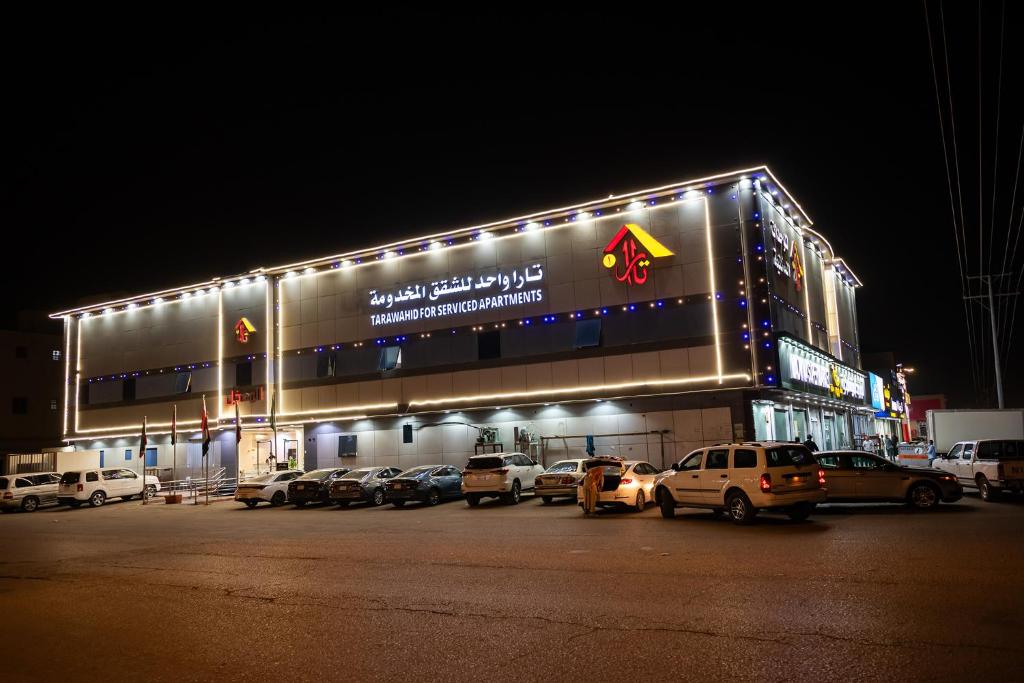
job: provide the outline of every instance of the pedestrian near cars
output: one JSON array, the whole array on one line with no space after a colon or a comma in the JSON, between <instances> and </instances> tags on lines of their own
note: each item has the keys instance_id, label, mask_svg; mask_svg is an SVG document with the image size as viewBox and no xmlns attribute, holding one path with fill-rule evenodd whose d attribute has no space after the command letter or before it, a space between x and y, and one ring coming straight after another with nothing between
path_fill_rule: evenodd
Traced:
<instances>
[{"instance_id":1,"label":"pedestrian near cars","mask_svg":"<svg viewBox=\"0 0 1024 683\"><path fill-rule=\"evenodd\" d=\"M807 439L802 444L807 447L810 451L814 452L819 450L818 446L813 439L812 435L808 435Z\"/></svg>"},{"instance_id":2,"label":"pedestrian near cars","mask_svg":"<svg viewBox=\"0 0 1024 683\"><path fill-rule=\"evenodd\" d=\"M588 516L592 515L596 513L598 496L603 480L603 468L599 467L591 467L586 473L583 480L584 506L584 514Z\"/></svg>"},{"instance_id":3,"label":"pedestrian near cars","mask_svg":"<svg viewBox=\"0 0 1024 683\"><path fill-rule=\"evenodd\" d=\"M927 450L928 462L930 466L935 459L936 459L937 455L936 449L933 440L929 440Z\"/></svg>"}]
</instances>

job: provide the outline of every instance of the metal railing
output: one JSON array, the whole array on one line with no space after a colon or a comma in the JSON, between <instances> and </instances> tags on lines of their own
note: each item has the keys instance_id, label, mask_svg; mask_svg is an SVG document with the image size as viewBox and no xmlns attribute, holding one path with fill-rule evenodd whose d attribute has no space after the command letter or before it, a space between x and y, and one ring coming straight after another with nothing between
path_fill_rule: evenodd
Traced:
<instances>
[{"instance_id":1,"label":"metal railing","mask_svg":"<svg viewBox=\"0 0 1024 683\"><path fill-rule=\"evenodd\" d=\"M161 489L156 495L165 496L169 494L180 494L185 498L190 498L194 504L199 504L201 498L208 500L212 498L221 498L234 495L238 482L237 477L226 477L226 468L222 467L208 478L188 478L161 482Z\"/></svg>"}]
</instances>

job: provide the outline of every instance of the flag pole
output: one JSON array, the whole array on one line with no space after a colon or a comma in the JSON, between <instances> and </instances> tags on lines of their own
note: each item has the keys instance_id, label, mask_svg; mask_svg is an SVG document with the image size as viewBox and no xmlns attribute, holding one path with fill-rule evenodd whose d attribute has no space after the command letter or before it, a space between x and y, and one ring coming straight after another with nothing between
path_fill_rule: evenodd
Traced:
<instances>
[{"instance_id":1,"label":"flag pole","mask_svg":"<svg viewBox=\"0 0 1024 683\"><path fill-rule=\"evenodd\" d=\"M174 404L172 410L172 428L171 432L172 446L172 482L176 482L176 408L176 404Z\"/></svg>"},{"instance_id":2,"label":"flag pole","mask_svg":"<svg viewBox=\"0 0 1024 683\"><path fill-rule=\"evenodd\" d=\"M144 415L142 433L140 443L140 452L142 488L142 504L146 506L147 500L146 467L145 463L146 455L147 438L146 433L147 419Z\"/></svg>"}]
</instances>

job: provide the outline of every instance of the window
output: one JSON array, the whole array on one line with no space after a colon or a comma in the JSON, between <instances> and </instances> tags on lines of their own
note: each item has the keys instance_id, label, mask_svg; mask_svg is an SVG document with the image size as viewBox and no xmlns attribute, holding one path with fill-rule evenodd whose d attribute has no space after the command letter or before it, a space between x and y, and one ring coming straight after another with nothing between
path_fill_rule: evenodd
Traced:
<instances>
[{"instance_id":1,"label":"window","mask_svg":"<svg viewBox=\"0 0 1024 683\"><path fill-rule=\"evenodd\" d=\"M119 471L119 479L137 479L138 475L132 470L123 469Z\"/></svg>"},{"instance_id":2,"label":"window","mask_svg":"<svg viewBox=\"0 0 1024 683\"><path fill-rule=\"evenodd\" d=\"M29 487L33 486L32 482L25 478L17 478L15 481L15 488L22 488Z\"/></svg>"},{"instance_id":3,"label":"window","mask_svg":"<svg viewBox=\"0 0 1024 683\"><path fill-rule=\"evenodd\" d=\"M55 361L60 361L62 356L62 352L59 350L53 350L52 353L52 359Z\"/></svg>"},{"instance_id":4,"label":"window","mask_svg":"<svg viewBox=\"0 0 1024 683\"><path fill-rule=\"evenodd\" d=\"M952 459L959 458L962 448L962 444L957 444L951 449L947 455L947 457Z\"/></svg>"},{"instance_id":5,"label":"window","mask_svg":"<svg viewBox=\"0 0 1024 683\"><path fill-rule=\"evenodd\" d=\"M26 359L28 356L28 351L26 346L15 346L15 357L21 359Z\"/></svg>"},{"instance_id":6,"label":"window","mask_svg":"<svg viewBox=\"0 0 1024 683\"><path fill-rule=\"evenodd\" d=\"M556 463L548 468L545 472L550 473L567 473L576 472L578 469L579 463L572 461L562 461Z\"/></svg>"},{"instance_id":7,"label":"window","mask_svg":"<svg viewBox=\"0 0 1024 683\"><path fill-rule=\"evenodd\" d=\"M850 459L853 469L858 470L879 470L884 468L884 463L878 459L868 455L852 455Z\"/></svg>"},{"instance_id":8,"label":"window","mask_svg":"<svg viewBox=\"0 0 1024 683\"><path fill-rule=\"evenodd\" d=\"M340 435L338 445L338 456L340 457L357 456L357 435Z\"/></svg>"},{"instance_id":9,"label":"window","mask_svg":"<svg viewBox=\"0 0 1024 683\"><path fill-rule=\"evenodd\" d=\"M119 470L102 470L103 479L106 481L111 480L115 480L119 478Z\"/></svg>"},{"instance_id":10,"label":"window","mask_svg":"<svg viewBox=\"0 0 1024 683\"><path fill-rule=\"evenodd\" d=\"M1024 441L1012 440L995 440L980 442L978 446L978 458L988 460L996 460L1004 458L1018 458L1024 451Z\"/></svg>"},{"instance_id":11,"label":"window","mask_svg":"<svg viewBox=\"0 0 1024 683\"><path fill-rule=\"evenodd\" d=\"M326 353L321 353L317 355L317 359L316 378L322 378L333 377L335 374L337 355L335 351L331 351Z\"/></svg>"},{"instance_id":12,"label":"window","mask_svg":"<svg viewBox=\"0 0 1024 683\"><path fill-rule=\"evenodd\" d=\"M747 449L738 449L734 451L734 468L755 468L757 465L757 455L756 451Z\"/></svg>"},{"instance_id":13,"label":"window","mask_svg":"<svg viewBox=\"0 0 1024 683\"><path fill-rule=\"evenodd\" d=\"M401 348L398 346L388 346L381 348L378 360L378 370L383 371L387 371L397 369L401 367Z\"/></svg>"},{"instance_id":14,"label":"window","mask_svg":"<svg viewBox=\"0 0 1024 683\"><path fill-rule=\"evenodd\" d=\"M27 397L12 397L12 414L28 414L28 401Z\"/></svg>"},{"instance_id":15,"label":"window","mask_svg":"<svg viewBox=\"0 0 1024 683\"><path fill-rule=\"evenodd\" d=\"M964 445L963 451L961 456L963 460L971 460L973 455L974 447L974 443L969 443Z\"/></svg>"},{"instance_id":16,"label":"window","mask_svg":"<svg viewBox=\"0 0 1024 683\"><path fill-rule=\"evenodd\" d=\"M252 385L252 362L250 361L235 364L235 387L247 387Z\"/></svg>"},{"instance_id":17,"label":"window","mask_svg":"<svg viewBox=\"0 0 1024 683\"><path fill-rule=\"evenodd\" d=\"M716 449L708 451L705 469L728 469L728 449Z\"/></svg>"},{"instance_id":18,"label":"window","mask_svg":"<svg viewBox=\"0 0 1024 683\"><path fill-rule=\"evenodd\" d=\"M50 404L50 409L53 410L57 410L58 406L58 404L57 399L51 399Z\"/></svg>"},{"instance_id":19,"label":"window","mask_svg":"<svg viewBox=\"0 0 1024 683\"><path fill-rule=\"evenodd\" d=\"M99 464L101 468L105 466L105 451L100 449L99 454Z\"/></svg>"},{"instance_id":20,"label":"window","mask_svg":"<svg viewBox=\"0 0 1024 683\"><path fill-rule=\"evenodd\" d=\"M477 337L478 349L478 359L482 360L491 359L496 359L501 357L501 340L500 331L495 330L487 332L480 332Z\"/></svg>"},{"instance_id":21,"label":"window","mask_svg":"<svg viewBox=\"0 0 1024 683\"><path fill-rule=\"evenodd\" d=\"M582 320L576 322L574 348L577 349L600 346L601 339L602 321L599 317L594 319Z\"/></svg>"},{"instance_id":22,"label":"window","mask_svg":"<svg viewBox=\"0 0 1024 683\"><path fill-rule=\"evenodd\" d=\"M146 448L145 455L145 467L156 467L158 462L158 450L156 447Z\"/></svg>"},{"instance_id":23,"label":"window","mask_svg":"<svg viewBox=\"0 0 1024 683\"><path fill-rule=\"evenodd\" d=\"M175 393L179 394L190 393L191 389L191 372L181 372L176 375L175 382Z\"/></svg>"},{"instance_id":24,"label":"window","mask_svg":"<svg viewBox=\"0 0 1024 683\"><path fill-rule=\"evenodd\" d=\"M679 471L686 471L699 470L701 461L702 453L701 451L697 451L686 457L680 464L678 468Z\"/></svg>"},{"instance_id":25,"label":"window","mask_svg":"<svg viewBox=\"0 0 1024 683\"><path fill-rule=\"evenodd\" d=\"M820 467L827 469L838 469L841 467L840 463L840 459L838 455L821 455L816 458Z\"/></svg>"},{"instance_id":26,"label":"window","mask_svg":"<svg viewBox=\"0 0 1024 683\"><path fill-rule=\"evenodd\" d=\"M796 466L806 465L814 462L812 454L806 447L799 445L772 448L765 451L767 467Z\"/></svg>"},{"instance_id":27,"label":"window","mask_svg":"<svg viewBox=\"0 0 1024 683\"><path fill-rule=\"evenodd\" d=\"M136 383L135 378L128 378L122 381L122 401L134 401L136 393Z\"/></svg>"},{"instance_id":28,"label":"window","mask_svg":"<svg viewBox=\"0 0 1024 683\"><path fill-rule=\"evenodd\" d=\"M413 443L413 425L409 424L403 424L403 443L408 444Z\"/></svg>"},{"instance_id":29,"label":"window","mask_svg":"<svg viewBox=\"0 0 1024 683\"><path fill-rule=\"evenodd\" d=\"M126 449L124 452L124 460L129 462L132 458L132 453L131 449Z\"/></svg>"},{"instance_id":30,"label":"window","mask_svg":"<svg viewBox=\"0 0 1024 683\"><path fill-rule=\"evenodd\" d=\"M86 473L86 482L98 482L98 474L94 471ZM75 481L77 482L77 478Z\"/></svg>"}]
</instances>

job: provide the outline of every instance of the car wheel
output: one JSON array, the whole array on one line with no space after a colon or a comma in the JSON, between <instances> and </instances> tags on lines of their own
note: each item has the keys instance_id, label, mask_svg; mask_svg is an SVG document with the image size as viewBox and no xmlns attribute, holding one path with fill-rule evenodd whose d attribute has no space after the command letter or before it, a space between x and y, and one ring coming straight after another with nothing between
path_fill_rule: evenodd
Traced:
<instances>
[{"instance_id":1,"label":"car wheel","mask_svg":"<svg viewBox=\"0 0 1024 683\"><path fill-rule=\"evenodd\" d=\"M549 496L543 496L541 497L543 505L544 504L551 504L553 500L553 497Z\"/></svg>"},{"instance_id":2,"label":"car wheel","mask_svg":"<svg viewBox=\"0 0 1024 683\"><path fill-rule=\"evenodd\" d=\"M908 502L914 507L920 509L930 509L936 507L940 501L940 492L932 485L924 482L913 485L908 493Z\"/></svg>"},{"instance_id":3,"label":"car wheel","mask_svg":"<svg viewBox=\"0 0 1024 683\"><path fill-rule=\"evenodd\" d=\"M503 501L508 505L515 505L519 503L521 495L520 485L518 481L514 481L512 485L511 491L503 496Z\"/></svg>"},{"instance_id":4,"label":"car wheel","mask_svg":"<svg viewBox=\"0 0 1024 683\"><path fill-rule=\"evenodd\" d=\"M481 499L478 494L467 494L466 498L467 502L470 507L475 507L479 505Z\"/></svg>"},{"instance_id":5,"label":"car wheel","mask_svg":"<svg viewBox=\"0 0 1024 683\"><path fill-rule=\"evenodd\" d=\"M257 506L258 502L259 501L253 500L247 500L246 499L245 504L248 508L253 509Z\"/></svg>"},{"instance_id":6,"label":"car wheel","mask_svg":"<svg viewBox=\"0 0 1024 683\"><path fill-rule=\"evenodd\" d=\"M977 484L982 500L989 502L995 502L999 497L999 491L993 488L987 479L984 475L978 475Z\"/></svg>"},{"instance_id":7,"label":"car wheel","mask_svg":"<svg viewBox=\"0 0 1024 683\"><path fill-rule=\"evenodd\" d=\"M39 506L39 499L33 496L29 496L24 498L21 505L21 509L25 512L33 512L37 510Z\"/></svg>"},{"instance_id":8,"label":"car wheel","mask_svg":"<svg viewBox=\"0 0 1024 683\"><path fill-rule=\"evenodd\" d=\"M796 504L787 511L787 514L792 521L803 521L807 520L814 510L814 504L804 502Z\"/></svg>"},{"instance_id":9,"label":"car wheel","mask_svg":"<svg viewBox=\"0 0 1024 683\"><path fill-rule=\"evenodd\" d=\"M645 497L643 491L640 489L637 493L634 507L636 512L643 512L646 504Z\"/></svg>"},{"instance_id":10,"label":"car wheel","mask_svg":"<svg viewBox=\"0 0 1024 683\"><path fill-rule=\"evenodd\" d=\"M384 504L385 500L385 495L383 490L379 488L374 490L372 498L372 504L375 506L380 506Z\"/></svg>"},{"instance_id":11,"label":"car wheel","mask_svg":"<svg viewBox=\"0 0 1024 683\"><path fill-rule=\"evenodd\" d=\"M155 485L146 485L143 495L145 499L152 499L156 494L157 490Z\"/></svg>"},{"instance_id":12,"label":"car wheel","mask_svg":"<svg viewBox=\"0 0 1024 683\"><path fill-rule=\"evenodd\" d=\"M738 491L731 494L726 501L729 514L733 522L740 525L744 525L752 523L758 511L751 504L746 495Z\"/></svg>"},{"instance_id":13,"label":"car wheel","mask_svg":"<svg viewBox=\"0 0 1024 683\"><path fill-rule=\"evenodd\" d=\"M662 517L668 519L675 518L675 502L670 493L666 491L662 491L660 496L659 505Z\"/></svg>"},{"instance_id":14,"label":"car wheel","mask_svg":"<svg viewBox=\"0 0 1024 683\"><path fill-rule=\"evenodd\" d=\"M271 505L277 507L283 505L286 501L286 494L282 491L278 491L274 493L271 499Z\"/></svg>"},{"instance_id":15,"label":"car wheel","mask_svg":"<svg viewBox=\"0 0 1024 683\"><path fill-rule=\"evenodd\" d=\"M426 501L425 501L427 505L432 506L436 506L440 501L440 494L438 490L433 488L429 490Z\"/></svg>"},{"instance_id":16,"label":"car wheel","mask_svg":"<svg viewBox=\"0 0 1024 683\"><path fill-rule=\"evenodd\" d=\"M91 507L99 507L103 505L105 501L106 497L105 493L102 491L95 491L90 497L88 502Z\"/></svg>"}]
</instances>

